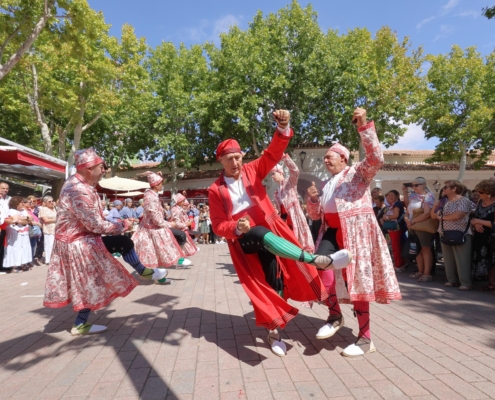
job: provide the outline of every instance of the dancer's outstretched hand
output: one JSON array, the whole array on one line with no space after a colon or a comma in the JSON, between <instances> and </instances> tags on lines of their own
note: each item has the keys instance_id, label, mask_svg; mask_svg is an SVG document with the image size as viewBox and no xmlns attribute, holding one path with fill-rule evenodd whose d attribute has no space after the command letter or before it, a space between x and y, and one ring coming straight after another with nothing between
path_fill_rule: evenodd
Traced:
<instances>
[{"instance_id":1,"label":"dancer's outstretched hand","mask_svg":"<svg viewBox=\"0 0 495 400\"><path fill-rule=\"evenodd\" d=\"M352 121L356 124L358 128L367 124L366 114L366 110L362 108L358 107L359 108L356 108L353 114Z\"/></svg>"},{"instance_id":2,"label":"dancer's outstretched hand","mask_svg":"<svg viewBox=\"0 0 495 400\"><path fill-rule=\"evenodd\" d=\"M289 123L290 119L290 112L286 110L277 110L273 112L273 114L274 118L278 125L281 129L286 129Z\"/></svg>"},{"instance_id":3,"label":"dancer's outstretched hand","mask_svg":"<svg viewBox=\"0 0 495 400\"><path fill-rule=\"evenodd\" d=\"M317 202L319 198L319 193L314 181L312 184L307 190L307 192L310 197L312 202Z\"/></svg>"}]
</instances>

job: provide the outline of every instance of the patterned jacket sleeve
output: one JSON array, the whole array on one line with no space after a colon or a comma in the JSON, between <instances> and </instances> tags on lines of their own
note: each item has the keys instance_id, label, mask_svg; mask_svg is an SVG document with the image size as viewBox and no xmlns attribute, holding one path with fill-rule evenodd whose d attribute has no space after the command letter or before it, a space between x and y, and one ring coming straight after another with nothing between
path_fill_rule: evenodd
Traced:
<instances>
[{"instance_id":1,"label":"patterned jacket sleeve","mask_svg":"<svg viewBox=\"0 0 495 400\"><path fill-rule=\"evenodd\" d=\"M179 229L183 230L188 228L186 224L182 221L181 216L182 210L181 210L177 207L174 206L171 210L172 220L176 224L176 228Z\"/></svg>"},{"instance_id":2,"label":"patterned jacket sleeve","mask_svg":"<svg viewBox=\"0 0 495 400\"><path fill-rule=\"evenodd\" d=\"M99 198L96 199L89 194L83 193L78 193L71 198L71 206L78 220L85 228L89 232L100 234L118 234L122 233L128 224L117 223L113 223L105 220L100 213L99 204Z\"/></svg>"},{"instance_id":3,"label":"patterned jacket sleeve","mask_svg":"<svg viewBox=\"0 0 495 400\"><path fill-rule=\"evenodd\" d=\"M297 185L299 177L299 170L297 166L292 159L288 154L285 154L282 159L283 163L288 167L289 171L289 177L284 179L284 188L287 190L297 187Z\"/></svg>"},{"instance_id":4,"label":"patterned jacket sleeve","mask_svg":"<svg viewBox=\"0 0 495 400\"><path fill-rule=\"evenodd\" d=\"M355 168L356 172L362 176L366 182L370 182L375 176L384 163L383 151L382 150L378 139L373 120L358 129L359 131L365 152L365 159L362 161L356 164Z\"/></svg>"},{"instance_id":5,"label":"patterned jacket sleeve","mask_svg":"<svg viewBox=\"0 0 495 400\"><path fill-rule=\"evenodd\" d=\"M151 201L148 203L148 207L147 214L149 214L149 217L152 223L156 226L160 228L170 228L171 224L167 221L164 218L164 213L162 208L157 198L155 201Z\"/></svg>"},{"instance_id":6,"label":"patterned jacket sleeve","mask_svg":"<svg viewBox=\"0 0 495 400\"><path fill-rule=\"evenodd\" d=\"M307 203L307 209L309 217L313 220L313 221L318 220L321 218L321 213L322 213L320 200L319 199L316 203L312 202L310 198L308 196Z\"/></svg>"}]
</instances>

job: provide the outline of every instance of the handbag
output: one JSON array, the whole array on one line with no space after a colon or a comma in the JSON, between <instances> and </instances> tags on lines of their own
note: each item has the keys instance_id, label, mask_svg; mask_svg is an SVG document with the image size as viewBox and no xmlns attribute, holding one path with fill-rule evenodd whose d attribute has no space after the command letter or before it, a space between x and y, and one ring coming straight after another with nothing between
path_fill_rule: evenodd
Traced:
<instances>
[{"instance_id":1,"label":"handbag","mask_svg":"<svg viewBox=\"0 0 495 400\"><path fill-rule=\"evenodd\" d=\"M396 220L398 221L384 221L382 228L387 231L393 231L400 230L400 228L399 223L403 220L405 213L404 213Z\"/></svg>"},{"instance_id":2,"label":"handbag","mask_svg":"<svg viewBox=\"0 0 495 400\"><path fill-rule=\"evenodd\" d=\"M408 236L403 248L402 249L402 255L401 253L402 258L412 260L416 259L417 256L421 250L421 246L419 240L419 239L416 234L415 235L412 231L408 231Z\"/></svg>"},{"instance_id":3,"label":"handbag","mask_svg":"<svg viewBox=\"0 0 495 400\"><path fill-rule=\"evenodd\" d=\"M423 221L416 223L410 228L415 231L419 231L431 233L436 233L438 230L439 224L438 220L432 219L429 215L429 218ZM413 210L413 219L423 214L424 214L424 199L419 209Z\"/></svg>"},{"instance_id":4,"label":"handbag","mask_svg":"<svg viewBox=\"0 0 495 400\"><path fill-rule=\"evenodd\" d=\"M451 246L458 246L464 244L466 241L466 234L469 228L470 224L470 217L468 221L466 228L463 232L456 230L449 230L445 231L443 227L443 217L442 219L441 224L442 232L440 237L441 243ZM440 214L443 216L443 208Z\"/></svg>"},{"instance_id":5,"label":"handbag","mask_svg":"<svg viewBox=\"0 0 495 400\"><path fill-rule=\"evenodd\" d=\"M42 232L40 227L38 226L32 225L30 226L29 227L29 237L32 238L38 237L41 236Z\"/></svg>"}]
</instances>

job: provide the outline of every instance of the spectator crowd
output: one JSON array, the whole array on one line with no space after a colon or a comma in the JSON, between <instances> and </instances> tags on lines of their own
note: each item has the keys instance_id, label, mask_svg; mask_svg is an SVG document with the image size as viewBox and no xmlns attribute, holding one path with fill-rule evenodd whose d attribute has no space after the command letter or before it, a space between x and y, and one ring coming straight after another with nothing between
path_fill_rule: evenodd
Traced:
<instances>
[{"instance_id":1,"label":"spectator crowd","mask_svg":"<svg viewBox=\"0 0 495 400\"><path fill-rule=\"evenodd\" d=\"M384 194L379 187L372 190L373 207L376 217L387 240L396 271L400 273L408 270L410 278L420 283L431 282L435 276L437 261L443 260L446 274L445 287L455 287L462 291L472 290L475 282L485 282L479 290L495 292L495 179L483 180L470 190L457 180L447 180L437 195L428 186L425 178L419 177L397 190L391 190ZM7 182L0 181L0 254L1 272L6 273L26 271L49 263L54 243L57 208L56 203L50 195L39 199L31 195L26 198L8 195L9 187ZM192 200L181 204L190 221L188 228L195 242L207 245L225 243L224 238L218 237L212 229L209 206L206 201L195 204ZM129 198L124 201L102 202L103 215L109 221L129 219L136 229L143 214L143 199L136 202ZM320 222L309 219L306 208L302 205L311 233L315 236L318 231ZM171 205L164 201L162 205L165 220L172 221Z\"/></svg>"}]
</instances>

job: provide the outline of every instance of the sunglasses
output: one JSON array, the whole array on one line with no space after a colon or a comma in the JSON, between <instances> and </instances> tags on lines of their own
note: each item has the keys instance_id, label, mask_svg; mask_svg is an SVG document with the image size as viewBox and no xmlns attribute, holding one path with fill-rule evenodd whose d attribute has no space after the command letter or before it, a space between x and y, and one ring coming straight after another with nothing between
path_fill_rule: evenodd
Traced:
<instances>
[{"instance_id":1,"label":"sunglasses","mask_svg":"<svg viewBox=\"0 0 495 400\"><path fill-rule=\"evenodd\" d=\"M422 186L424 184L412 184L412 187L416 187L415 188L419 186Z\"/></svg>"}]
</instances>

